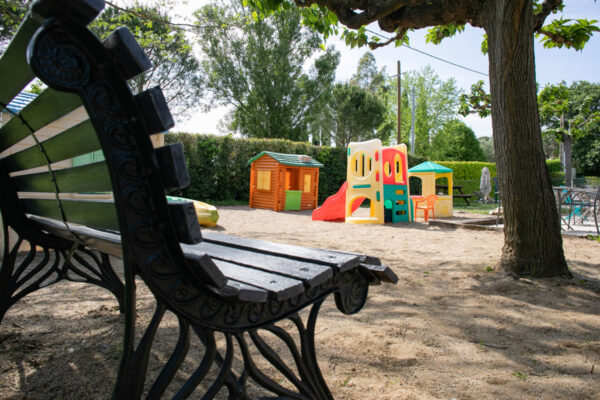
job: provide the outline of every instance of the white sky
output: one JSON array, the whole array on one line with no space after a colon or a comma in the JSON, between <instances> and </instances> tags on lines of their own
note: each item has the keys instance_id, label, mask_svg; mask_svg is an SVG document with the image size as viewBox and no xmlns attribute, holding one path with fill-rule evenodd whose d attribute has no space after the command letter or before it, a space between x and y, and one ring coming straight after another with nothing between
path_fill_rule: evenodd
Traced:
<instances>
[{"instance_id":1,"label":"white sky","mask_svg":"<svg viewBox=\"0 0 600 400\"><path fill-rule=\"evenodd\" d=\"M600 34L596 34L588 43L582 52L566 49L544 49L536 40L536 73L538 83L543 86L549 83L557 83L565 80L569 85L572 81L581 80L597 82L600 68ZM487 77L451 65L419 53L405 47L395 47L391 45L373 51L379 68L386 67L389 75L396 75L397 61L401 61L402 71L417 70L430 65L444 81L454 76L458 87L468 92L472 84L481 79L487 81ZM426 30L417 31L410 36L410 46L447 60L487 74L488 70L488 59L480 51L483 30L468 27L464 32L453 38L447 39L440 45L426 44L424 38ZM173 130L196 133L224 134L217 129L218 121L227 113L227 108L217 108L208 113L197 112L186 121L178 123ZM369 49L365 48L351 49L338 39L328 39L327 45L333 44L341 54L341 60L336 77L338 81L347 81L356 70L359 58ZM584 18L600 20L600 5L591 0L566 0L565 17L573 19ZM492 136L491 118L482 119L473 115L466 118L465 122L474 130L477 136ZM191 16L192 11L208 1L202 0L174 8L174 14Z\"/></svg>"}]
</instances>

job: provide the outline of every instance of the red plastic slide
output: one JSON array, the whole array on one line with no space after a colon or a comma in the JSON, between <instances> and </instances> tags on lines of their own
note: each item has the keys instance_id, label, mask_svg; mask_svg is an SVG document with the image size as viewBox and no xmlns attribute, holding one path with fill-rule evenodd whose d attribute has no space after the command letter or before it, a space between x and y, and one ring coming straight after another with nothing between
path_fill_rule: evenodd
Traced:
<instances>
[{"instance_id":1,"label":"red plastic slide","mask_svg":"<svg viewBox=\"0 0 600 400\"><path fill-rule=\"evenodd\" d=\"M312 220L337 221L345 221L345 211L346 195L348 184L347 180L340 188L336 194L331 196L326 199L322 206L314 210L312 214ZM352 206L352 213L363 203L364 197L356 200Z\"/></svg>"}]
</instances>

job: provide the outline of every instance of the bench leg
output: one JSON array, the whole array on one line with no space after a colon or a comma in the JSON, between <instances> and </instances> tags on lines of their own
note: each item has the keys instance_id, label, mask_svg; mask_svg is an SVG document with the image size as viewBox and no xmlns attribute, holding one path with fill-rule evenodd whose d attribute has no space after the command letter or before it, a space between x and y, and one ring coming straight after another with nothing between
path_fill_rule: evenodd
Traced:
<instances>
[{"instance_id":1,"label":"bench leg","mask_svg":"<svg viewBox=\"0 0 600 400\"><path fill-rule=\"evenodd\" d=\"M224 355L217 349L215 331L190 323L179 316L179 333L177 344L156 379L150 383L147 399L160 399L170 385L187 355L191 333L196 334L203 344L205 352L197 367L176 390L175 399L184 399L197 396L196 388L202 393L202 399L212 399L226 388L229 400L252 400L246 391L249 378L257 385L274 394L276 397L261 397L265 399L329 400L334 399L320 371L316 358L314 337L316 322L319 310L324 299L320 299L313 304L305 325L297 312L288 317L294 326L299 338L299 343L282 327L274 323L259 329L242 332L221 332L225 339ZM113 395L113 399L140 399L144 389L149 357L158 329L166 310L165 304L158 302L154 315L135 350L125 351L118 380ZM285 387L270 377L254 362L252 349L257 350L268 363L278 371L294 386L296 390ZM263 330L271 333L282 342L292 356L294 365L290 366L280 357L275 349L260 335ZM243 370L234 372L234 362L235 358L243 360ZM219 368L217 374L208 374L215 365ZM240 354L236 355L235 340ZM136 336L130 330L129 337Z\"/></svg>"},{"instance_id":2,"label":"bench leg","mask_svg":"<svg viewBox=\"0 0 600 400\"><path fill-rule=\"evenodd\" d=\"M55 283L63 279L79 282L92 283L111 291L118 300L121 311L123 311L124 291L123 284L114 271L107 254L100 253L96 254L80 247L69 256L68 252L47 247L42 244L27 241L17 234L9 236L8 227L4 226L3 228L0 270L0 323L8 310L21 299L37 290Z\"/></svg>"},{"instance_id":3,"label":"bench leg","mask_svg":"<svg viewBox=\"0 0 600 400\"><path fill-rule=\"evenodd\" d=\"M62 262L62 257L59 251L45 248L43 248L40 253L37 246L31 243L25 241L19 237L11 248L7 240L5 240L3 245L4 249L0 267L0 323L1 323L7 311L18 301L27 295L43 287L47 286L60 280L60 266ZM19 249L24 244L29 244L29 249L26 254L22 259L18 259Z\"/></svg>"},{"instance_id":4,"label":"bench leg","mask_svg":"<svg viewBox=\"0 0 600 400\"><path fill-rule=\"evenodd\" d=\"M76 282L82 282L94 284L110 291L118 301L120 312L124 313L124 285L117 275L110 261L110 257L107 254L96 251L91 251L81 247L72 254L72 258L67 262L63 272L64 278Z\"/></svg>"}]
</instances>

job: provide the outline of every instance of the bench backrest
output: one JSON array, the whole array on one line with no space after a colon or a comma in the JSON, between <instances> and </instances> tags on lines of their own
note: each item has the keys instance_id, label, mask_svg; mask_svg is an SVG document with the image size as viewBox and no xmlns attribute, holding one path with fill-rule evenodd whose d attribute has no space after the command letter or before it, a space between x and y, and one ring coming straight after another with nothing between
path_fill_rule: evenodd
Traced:
<instances>
[{"instance_id":1,"label":"bench backrest","mask_svg":"<svg viewBox=\"0 0 600 400\"><path fill-rule=\"evenodd\" d=\"M142 274L168 267L171 279L189 269L178 242L195 243L202 239L192 203L167 204L164 188L185 187L189 182L182 146L172 145L154 150L149 135L165 131L174 125L161 89L155 88L133 95L126 81L150 68L150 62L127 28L118 29L102 43L86 27L105 6L102 0L40 0L34 3L14 38L0 58L0 107L5 110L10 102L37 76L49 87L0 127L0 205L4 223L34 245L52 241L55 247L66 247L80 240L72 231L72 241L62 242L45 234L29 215L48 218L66 223L75 223L98 229L120 231L124 255L129 264L143 267ZM73 167L69 159L102 149L105 161ZM83 106L89 118L74 124L67 120ZM81 193L111 192L107 199L91 199Z\"/></svg>"}]
</instances>

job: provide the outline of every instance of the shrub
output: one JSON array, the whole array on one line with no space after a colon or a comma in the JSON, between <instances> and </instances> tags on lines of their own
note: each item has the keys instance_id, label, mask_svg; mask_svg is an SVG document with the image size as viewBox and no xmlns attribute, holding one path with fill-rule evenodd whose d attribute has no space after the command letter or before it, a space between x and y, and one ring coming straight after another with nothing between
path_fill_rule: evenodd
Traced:
<instances>
[{"instance_id":1,"label":"shrub","mask_svg":"<svg viewBox=\"0 0 600 400\"><path fill-rule=\"evenodd\" d=\"M247 162L260 152L265 151L294 154L306 154L323 163L324 167L320 168L319 181L319 203L336 192L346 179L346 165L347 155L345 149L322 146L315 146L302 142L296 142L280 139L252 139L234 138L230 136L220 136L179 133L171 133L165 136L165 143L181 142L183 144L191 180L191 184L187 189L173 190L171 194L189 198L210 201L249 201L249 191L250 167Z\"/></svg>"}]
</instances>

